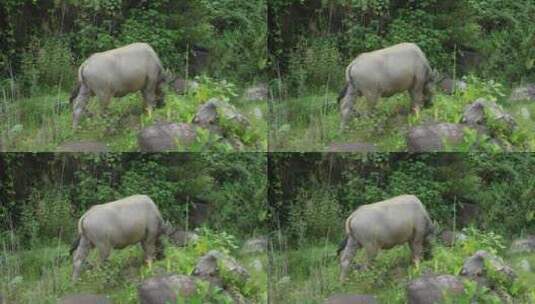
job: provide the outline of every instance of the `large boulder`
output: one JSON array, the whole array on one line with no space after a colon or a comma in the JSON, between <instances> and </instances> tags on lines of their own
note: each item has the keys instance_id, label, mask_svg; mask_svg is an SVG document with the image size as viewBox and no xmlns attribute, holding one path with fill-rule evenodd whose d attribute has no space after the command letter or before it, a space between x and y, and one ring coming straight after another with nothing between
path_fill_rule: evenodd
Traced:
<instances>
[{"instance_id":1,"label":"large boulder","mask_svg":"<svg viewBox=\"0 0 535 304\"><path fill-rule=\"evenodd\" d=\"M61 298L59 301L60 304L111 304L112 302L106 297L101 295L83 294L72 294L74 295L69 295ZM2 303L1 300L0 303Z\"/></svg>"},{"instance_id":2,"label":"large boulder","mask_svg":"<svg viewBox=\"0 0 535 304\"><path fill-rule=\"evenodd\" d=\"M406 138L408 150L410 152L424 152L443 151L445 148L445 143L448 145L457 145L463 142L464 136L464 130L467 126L463 124L443 123L431 124L412 127L409 131Z\"/></svg>"},{"instance_id":3,"label":"large boulder","mask_svg":"<svg viewBox=\"0 0 535 304\"><path fill-rule=\"evenodd\" d=\"M196 242L199 238L199 236L195 233L187 231L180 230L176 230L171 233L168 236L170 240L173 245L181 247L188 245L188 244Z\"/></svg>"},{"instance_id":4,"label":"large boulder","mask_svg":"<svg viewBox=\"0 0 535 304\"><path fill-rule=\"evenodd\" d=\"M268 86L266 83L263 83L253 86L250 87L245 90L243 97L243 99L251 101L263 101L267 100L269 95Z\"/></svg>"},{"instance_id":5,"label":"large boulder","mask_svg":"<svg viewBox=\"0 0 535 304\"><path fill-rule=\"evenodd\" d=\"M535 101L535 84L529 84L524 86L518 87L514 89L513 90L509 98L510 103L511 102L522 101Z\"/></svg>"},{"instance_id":6,"label":"large boulder","mask_svg":"<svg viewBox=\"0 0 535 304\"><path fill-rule=\"evenodd\" d=\"M535 235L530 235L525 238L521 239L517 239L513 241L510 247L510 252L513 253L521 253L525 252L526 253L535 252Z\"/></svg>"},{"instance_id":7,"label":"large boulder","mask_svg":"<svg viewBox=\"0 0 535 304\"><path fill-rule=\"evenodd\" d=\"M175 150L180 146L187 146L193 143L197 137L195 126L190 124L182 123L157 122L156 124L142 129L138 135L138 144L141 152L157 152Z\"/></svg>"},{"instance_id":8,"label":"large boulder","mask_svg":"<svg viewBox=\"0 0 535 304\"><path fill-rule=\"evenodd\" d=\"M244 116L232 105L224 101L217 98L211 98L205 103L200 106L192 122L209 129L210 125L220 125L222 122L219 120L222 119L228 121L243 129L247 128L250 124L249 120Z\"/></svg>"},{"instance_id":9,"label":"large boulder","mask_svg":"<svg viewBox=\"0 0 535 304\"><path fill-rule=\"evenodd\" d=\"M489 282L487 275L488 270L486 266L490 267L492 272L502 274L505 279L510 283L515 280L517 276L514 270L509 266L499 257L491 254L484 250L478 250L475 254L465 259L462 269L460 273L463 276L472 279L485 286L493 282Z\"/></svg>"},{"instance_id":10,"label":"large boulder","mask_svg":"<svg viewBox=\"0 0 535 304\"><path fill-rule=\"evenodd\" d=\"M408 304L429 304L440 303L445 300L445 297L451 297L462 294L464 291L464 285L461 279L455 276L449 275L440 275L436 276L426 276L410 281L407 287Z\"/></svg>"},{"instance_id":11,"label":"large boulder","mask_svg":"<svg viewBox=\"0 0 535 304\"><path fill-rule=\"evenodd\" d=\"M374 296L368 295L363 295L343 294L335 294L337 295L333 295L326 299L325 304L377 304L378 302Z\"/></svg>"},{"instance_id":12,"label":"large boulder","mask_svg":"<svg viewBox=\"0 0 535 304\"><path fill-rule=\"evenodd\" d=\"M503 124L504 130L506 132L511 133L514 129L516 127L516 123L514 119L511 115L504 111L502 107L497 104L493 101L487 100L483 98L479 98L472 103L466 106L463 113L462 123L465 123L472 126L488 126L490 122L489 119L496 123Z\"/></svg>"},{"instance_id":13,"label":"large boulder","mask_svg":"<svg viewBox=\"0 0 535 304\"><path fill-rule=\"evenodd\" d=\"M141 304L158 304L177 303L177 298L185 299L195 294L197 289L197 283L195 278L183 275L167 275L165 276L153 277L142 282L138 288L139 300Z\"/></svg>"},{"instance_id":14,"label":"large boulder","mask_svg":"<svg viewBox=\"0 0 535 304\"><path fill-rule=\"evenodd\" d=\"M200 258L195 268L191 274L211 282L217 281L219 280L213 280L217 278L221 279L220 275L221 275L219 267L222 267L224 272L228 274L238 281L244 283L250 276L247 270L236 261L233 257L226 255L219 251L215 250L211 250Z\"/></svg>"},{"instance_id":15,"label":"large boulder","mask_svg":"<svg viewBox=\"0 0 535 304\"><path fill-rule=\"evenodd\" d=\"M56 148L56 152L78 152L103 153L108 152L108 148L106 144L96 141L86 140L84 141L72 141L63 143Z\"/></svg>"},{"instance_id":16,"label":"large boulder","mask_svg":"<svg viewBox=\"0 0 535 304\"><path fill-rule=\"evenodd\" d=\"M244 254L249 254L266 253L267 251L268 245L268 241L267 237L257 237L259 238L255 238L247 240L242 247L241 252Z\"/></svg>"}]
</instances>

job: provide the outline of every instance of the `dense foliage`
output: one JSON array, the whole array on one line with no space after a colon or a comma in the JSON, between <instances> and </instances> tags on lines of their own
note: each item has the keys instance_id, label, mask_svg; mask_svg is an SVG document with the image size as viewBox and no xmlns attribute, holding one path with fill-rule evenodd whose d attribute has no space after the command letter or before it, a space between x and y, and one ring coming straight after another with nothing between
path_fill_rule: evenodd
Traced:
<instances>
[{"instance_id":1,"label":"dense foliage","mask_svg":"<svg viewBox=\"0 0 535 304\"><path fill-rule=\"evenodd\" d=\"M273 74L286 81L287 93L294 95L302 90L334 85L343 81L343 69L351 59L360 53L407 41L417 43L427 55L433 67L451 75L471 72L483 77L512 82L535 80L535 52L533 46L535 39L535 5L531 0L515 1L494 1L461 0L449 1L341 0L269 1L269 38L270 58L273 62Z\"/></svg>"},{"instance_id":2,"label":"dense foliage","mask_svg":"<svg viewBox=\"0 0 535 304\"><path fill-rule=\"evenodd\" d=\"M534 213L532 207L535 203L535 181L531 173L535 171L535 159L533 155L520 153L502 154L453 153L421 154L392 153L388 154L320 154L291 154L279 153L270 155L269 167L270 179L269 197L274 227L286 231L289 238L306 243L319 238L329 237L336 238L343 234L343 222L350 213L360 205L375 202L402 194L413 194L419 197L427 208L432 218L444 228L455 226L455 215L464 203L475 204L480 210L476 224L479 228L499 232L506 235L514 235L534 230Z\"/></svg>"},{"instance_id":3,"label":"dense foliage","mask_svg":"<svg viewBox=\"0 0 535 304\"><path fill-rule=\"evenodd\" d=\"M19 239L14 243L24 247L32 244L58 238L69 243L76 233L76 219L91 206L139 193L149 195L159 207L164 218L183 228L188 226L188 215L195 203L208 203L210 214L207 225L214 229L218 229L244 236L244 231L251 233L263 231L267 219L266 204L266 193L265 155L251 153L229 154L124 154L5 154L0 157L0 177L2 188L0 199L0 239L8 240L14 230Z\"/></svg>"},{"instance_id":4,"label":"dense foliage","mask_svg":"<svg viewBox=\"0 0 535 304\"><path fill-rule=\"evenodd\" d=\"M192 73L206 72L212 76L251 81L266 67L265 44L266 35L265 12L266 6L264 0L252 1L172 1L168 0L148 1L98 0L94 1L2 1L0 8L0 22L2 29L0 36L0 79L15 79L19 81L23 92L27 93L35 86L72 85L75 67L92 53L139 41L150 43L159 55L165 67L184 77L187 69ZM196 62L195 48L208 52L208 63Z\"/></svg>"}]
</instances>

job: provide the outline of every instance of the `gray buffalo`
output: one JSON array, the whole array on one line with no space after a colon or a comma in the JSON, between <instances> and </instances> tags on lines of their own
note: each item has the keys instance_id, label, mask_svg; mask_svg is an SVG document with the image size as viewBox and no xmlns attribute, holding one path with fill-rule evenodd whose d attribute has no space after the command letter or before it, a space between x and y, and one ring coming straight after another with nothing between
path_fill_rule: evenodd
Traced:
<instances>
[{"instance_id":1,"label":"gray buffalo","mask_svg":"<svg viewBox=\"0 0 535 304\"><path fill-rule=\"evenodd\" d=\"M400 92L409 91L411 98L413 111L418 111L422 107L430 102L432 97L433 73L424 53L415 43L402 43L386 48L361 54L346 67L346 85L338 97L338 102L342 101L340 106L341 110L341 128L344 129L352 116L354 99L361 96L365 97L368 103L368 108L373 109L379 97L389 97Z\"/></svg>"},{"instance_id":2,"label":"gray buffalo","mask_svg":"<svg viewBox=\"0 0 535 304\"><path fill-rule=\"evenodd\" d=\"M96 95L100 100L102 109L106 109L109 104L111 98L124 96L132 92L141 91L145 104L145 108L150 112L155 107L164 106L164 95L160 86L166 81L164 70L158 56L151 46L145 43L134 43L122 47L91 55L79 68L77 84L71 94L70 101L73 106L73 128L77 127L82 114L90 97Z\"/></svg>"},{"instance_id":3,"label":"gray buffalo","mask_svg":"<svg viewBox=\"0 0 535 304\"><path fill-rule=\"evenodd\" d=\"M389 249L397 245L408 243L412 252L412 258L415 263L419 262L423 254L427 257L430 252L430 240L434 231L434 226L425 208L419 199L413 195L403 195L375 203L361 206L348 217L345 224L346 241L341 243L343 250L340 260L341 269L340 280L344 281L348 274L353 259L357 249L364 248L368 259L368 263L372 261L380 249Z\"/></svg>"},{"instance_id":4,"label":"gray buffalo","mask_svg":"<svg viewBox=\"0 0 535 304\"><path fill-rule=\"evenodd\" d=\"M160 235L168 233L169 228L163 221L157 206L147 195L134 195L119 200L91 207L78 221L78 238L71 249L71 254L75 251L73 259L73 279L75 280L79 277L81 265L86 258L90 250L95 247L99 250L101 263L105 261L110 253L111 249L121 249L140 242L144 251L144 262L151 263L153 258L163 258L163 247L160 241Z\"/></svg>"}]
</instances>

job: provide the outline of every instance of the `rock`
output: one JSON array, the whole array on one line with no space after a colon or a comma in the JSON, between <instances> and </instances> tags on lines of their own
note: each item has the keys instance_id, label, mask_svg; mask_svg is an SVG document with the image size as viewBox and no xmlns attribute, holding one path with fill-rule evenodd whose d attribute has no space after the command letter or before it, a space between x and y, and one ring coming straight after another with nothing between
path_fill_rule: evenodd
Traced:
<instances>
[{"instance_id":1,"label":"rock","mask_svg":"<svg viewBox=\"0 0 535 304\"><path fill-rule=\"evenodd\" d=\"M526 272L530 272L532 271L531 266L528 260L524 258L525 259L520 260L518 264L519 268L523 271Z\"/></svg>"},{"instance_id":2,"label":"rock","mask_svg":"<svg viewBox=\"0 0 535 304\"><path fill-rule=\"evenodd\" d=\"M211 281L210 278L219 278L219 270L218 265L224 268L225 272L230 274L237 280L243 283L248 279L250 275L246 269L242 266L232 257L224 254L216 250L211 250L200 258L192 274L199 277Z\"/></svg>"},{"instance_id":3,"label":"rock","mask_svg":"<svg viewBox=\"0 0 535 304\"><path fill-rule=\"evenodd\" d=\"M265 101L267 100L269 95L268 86L266 83L263 83L250 87L245 90L243 97L243 99L251 101Z\"/></svg>"},{"instance_id":4,"label":"rock","mask_svg":"<svg viewBox=\"0 0 535 304\"><path fill-rule=\"evenodd\" d=\"M187 146L194 142L197 136L195 126L190 124L182 123L157 122L153 125L142 129L138 134L138 144L141 152L157 152L175 150L180 146Z\"/></svg>"},{"instance_id":5,"label":"rock","mask_svg":"<svg viewBox=\"0 0 535 304\"><path fill-rule=\"evenodd\" d=\"M268 241L267 237L257 237L259 238L255 238L247 240L244 244L241 249L242 254L247 254L266 253L267 251L268 245Z\"/></svg>"},{"instance_id":6,"label":"rock","mask_svg":"<svg viewBox=\"0 0 535 304\"><path fill-rule=\"evenodd\" d=\"M4 304L4 302L2 294L0 294L0 304Z\"/></svg>"},{"instance_id":7,"label":"rock","mask_svg":"<svg viewBox=\"0 0 535 304\"><path fill-rule=\"evenodd\" d=\"M481 209L478 205L471 203L461 203L457 209L458 223L462 226L467 226L471 224L476 222L481 213Z\"/></svg>"},{"instance_id":8,"label":"rock","mask_svg":"<svg viewBox=\"0 0 535 304\"><path fill-rule=\"evenodd\" d=\"M514 89L513 90L509 98L510 103L511 102L522 101L535 101L535 84L529 84L524 86L518 87Z\"/></svg>"},{"instance_id":9,"label":"rock","mask_svg":"<svg viewBox=\"0 0 535 304\"><path fill-rule=\"evenodd\" d=\"M197 288L196 279L185 275L168 275L166 276L161 276L148 279L142 282L138 289L139 300L141 304L156 304L177 303L177 297L183 299L196 294Z\"/></svg>"},{"instance_id":10,"label":"rock","mask_svg":"<svg viewBox=\"0 0 535 304\"><path fill-rule=\"evenodd\" d=\"M87 140L88 141L75 141L67 142L63 143L56 148L56 152L82 152L99 153L103 153L108 152L108 148L106 144L100 142Z\"/></svg>"},{"instance_id":11,"label":"rock","mask_svg":"<svg viewBox=\"0 0 535 304\"><path fill-rule=\"evenodd\" d=\"M535 235L530 235L526 238L522 239L517 239L513 241L510 247L510 252L513 253L531 252L535 252Z\"/></svg>"},{"instance_id":12,"label":"rock","mask_svg":"<svg viewBox=\"0 0 535 304\"><path fill-rule=\"evenodd\" d=\"M175 230L169 235L168 236L171 242L176 246L183 247L191 243L197 242L196 241L200 238L197 234L192 232L179 230Z\"/></svg>"},{"instance_id":13,"label":"rock","mask_svg":"<svg viewBox=\"0 0 535 304\"><path fill-rule=\"evenodd\" d=\"M514 119L511 115L504 111L502 107L498 105L493 101L486 100L483 98L478 98L477 100L470 104L465 107L463 115L462 122L473 126L477 125L481 125L485 126L489 124L488 117L489 116L493 119L491 120L498 122L503 123L506 128L505 132L512 132L515 127L516 127L516 123Z\"/></svg>"},{"instance_id":14,"label":"rock","mask_svg":"<svg viewBox=\"0 0 535 304\"><path fill-rule=\"evenodd\" d=\"M262 262L258 259L254 259L250 264L252 268L259 272L263 270L264 268L264 266Z\"/></svg>"},{"instance_id":15,"label":"rock","mask_svg":"<svg viewBox=\"0 0 535 304\"><path fill-rule=\"evenodd\" d=\"M258 107L256 107L253 109L253 113L256 118L257 119L261 119L263 118L263 114L262 110Z\"/></svg>"},{"instance_id":16,"label":"rock","mask_svg":"<svg viewBox=\"0 0 535 304\"><path fill-rule=\"evenodd\" d=\"M448 247L454 246L455 242L464 240L466 237L465 235L459 232L454 232L450 230L444 230L440 235L440 239L445 246L450 246Z\"/></svg>"},{"instance_id":17,"label":"rock","mask_svg":"<svg viewBox=\"0 0 535 304\"><path fill-rule=\"evenodd\" d=\"M77 294L73 295L69 295L61 298L59 301L60 304L111 304L112 302L104 296L100 295L82 294ZM2 303L1 300L0 303Z\"/></svg>"},{"instance_id":18,"label":"rock","mask_svg":"<svg viewBox=\"0 0 535 304\"><path fill-rule=\"evenodd\" d=\"M445 142L451 145L456 145L462 143L464 138L464 129L469 126L462 124L440 123L438 124L425 125L412 127L409 131L406 138L408 150L410 152L425 152L442 151L445 149L444 142Z\"/></svg>"},{"instance_id":19,"label":"rock","mask_svg":"<svg viewBox=\"0 0 535 304\"><path fill-rule=\"evenodd\" d=\"M473 255L465 260L460 274L464 276L474 280L481 284L486 285L488 281L486 277L486 273L485 264L486 264L490 267L492 267L494 272L498 272L504 274L507 279L512 282L516 278L516 274L512 268L505 264L505 262L500 258L491 254L484 250L479 250Z\"/></svg>"},{"instance_id":20,"label":"rock","mask_svg":"<svg viewBox=\"0 0 535 304\"><path fill-rule=\"evenodd\" d=\"M458 50L457 62L460 70L462 74L466 74L477 69L482 63L484 58L481 54L473 50L463 50Z\"/></svg>"},{"instance_id":21,"label":"rock","mask_svg":"<svg viewBox=\"0 0 535 304\"><path fill-rule=\"evenodd\" d=\"M332 143L329 148L330 153L331 152L373 152L377 151L377 148L375 144L365 143L358 143L342 144Z\"/></svg>"},{"instance_id":22,"label":"rock","mask_svg":"<svg viewBox=\"0 0 535 304\"><path fill-rule=\"evenodd\" d=\"M374 304L378 303L378 302L374 296L368 295L364 295L342 294L337 294L330 296L327 300L326 298L325 304Z\"/></svg>"},{"instance_id":23,"label":"rock","mask_svg":"<svg viewBox=\"0 0 535 304\"><path fill-rule=\"evenodd\" d=\"M210 125L221 125L220 116L225 120L230 122L234 124L242 130L249 127L250 123L248 119L240 113L237 110L234 106L228 103L223 101L216 98L211 98L205 103L200 106L192 122L209 129Z\"/></svg>"},{"instance_id":24,"label":"rock","mask_svg":"<svg viewBox=\"0 0 535 304\"><path fill-rule=\"evenodd\" d=\"M467 83L461 80L454 80L448 77L443 78L438 84L438 86L441 90L447 94L452 94L456 91L464 92L467 88Z\"/></svg>"},{"instance_id":25,"label":"rock","mask_svg":"<svg viewBox=\"0 0 535 304\"><path fill-rule=\"evenodd\" d=\"M520 113L523 119L528 120L532 119L531 118L531 114L528 108L524 107L523 106L520 110Z\"/></svg>"},{"instance_id":26,"label":"rock","mask_svg":"<svg viewBox=\"0 0 535 304\"><path fill-rule=\"evenodd\" d=\"M172 86L175 92L180 95L185 94L189 91L194 91L198 89L199 85L199 83L195 81L182 79L184 78L177 77L174 81L173 80Z\"/></svg>"},{"instance_id":27,"label":"rock","mask_svg":"<svg viewBox=\"0 0 535 304\"><path fill-rule=\"evenodd\" d=\"M189 221L189 225L192 227L199 227L207 222L210 216L211 210L211 208L209 204L204 202L196 202L191 204L191 206L189 210L189 215L188 219Z\"/></svg>"},{"instance_id":28,"label":"rock","mask_svg":"<svg viewBox=\"0 0 535 304\"><path fill-rule=\"evenodd\" d=\"M407 287L408 304L426 304L439 303L444 300L444 295L448 295L453 296L462 294L464 291L464 285L460 278L450 275L440 275L436 276L426 276L410 281Z\"/></svg>"}]
</instances>

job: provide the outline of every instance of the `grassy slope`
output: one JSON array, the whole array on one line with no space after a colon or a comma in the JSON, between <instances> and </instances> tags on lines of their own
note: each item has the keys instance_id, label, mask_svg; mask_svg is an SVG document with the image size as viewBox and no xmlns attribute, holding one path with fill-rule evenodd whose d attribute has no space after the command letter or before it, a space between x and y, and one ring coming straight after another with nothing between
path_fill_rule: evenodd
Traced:
<instances>
[{"instance_id":1,"label":"grassy slope","mask_svg":"<svg viewBox=\"0 0 535 304\"><path fill-rule=\"evenodd\" d=\"M84 268L80 281L72 282L70 278L72 265L68 252L68 246L62 243L52 244L14 253L4 251L0 256L0 294L4 295L5 302L14 304L21 303L29 304L36 303L57 303L57 299L67 294L88 293L107 295L115 303L137 303L137 286L144 279L168 272L189 275L193 269L199 257L214 246L201 237L198 243L182 248L166 246L166 258L153 264L151 269L142 262L143 253L140 246L134 246L121 250L114 250L105 266L90 269ZM267 255L262 255L237 256L238 261L249 271L251 277L246 285L237 287L240 291L255 303L267 303L267 278L265 270L256 270L252 263L257 260L261 261L265 268L267 264ZM97 250L93 250L88 259L89 265L97 263L98 257ZM206 291L200 288L199 299L206 295ZM212 303L203 301L201 303Z\"/></svg>"},{"instance_id":2,"label":"grassy slope","mask_svg":"<svg viewBox=\"0 0 535 304\"><path fill-rule=\"evenodd\" d=\"M322 245L310 245L297 250L291 250L283 252L274 252L274 273L271 274L272 288L271 294L275 300L274 303L301 303L306 304L323 303L324 299L334 294L341 293L366 294L376 295L380 303L406 303L406 285L412 278L416 278L427 271L442 273L457 274L461 269L464 258L472 254L478 249L472 241L462 246L458 244L452 248L437 246L433 249L434 259L422 263L418 268L411 264L409 246L398 247L381 252L370 269L366 271L355 271L344 285L338 282L339 266L336 256L336 244L328 242ZM528 259L531 265L535 265L535 254L523 254L507 257L506 261L511 264L519 276L516 286L522 286L522 293L515 298L520 303L530 303L528 299L535 302L535 273L522 271L519 267L519 261L524 258ZM354 263L364 263L363 251L359 251ZM458 303L471 303L466 299L457 299Z\"/></svg>"},{"instance_id":3,"label":"grassy slope","mask_svg":"<svg viewBox=\"0 0 535 304\"><path fill-rule=\"evenodd\" d=\"M159 120L164 120L176 122L190 122L194 116L199 105L215 95L209 89L202 86L198 92L189 95L179 96L168 91L166 95L166 106L153 112L151 117L144 113L140 94L132 94L122 98L113 100L106 116L101 114L97 98L92 98L89 104L89 110L96 114L92 117L82 116L81 127L74 132L71 127L72 121L70 107L66 102L68 98L67 93L59 91L54 94L45 94L24 99L3 101L3 110L0 106L0 139L3 144L4 150L13 151L53 151L63 142L87 140L100 141L106 144L111 151L137 151L137 133L141 127L150 125ZM267 123L265 118L267 111L267 104L263 102L251 102L234 98L230 101L251 121L251 129L245 133L246 139L251 138L246 145L246 151L265 151L267 144ZM186 149L197 151L202 151L207 139L199 138L199 142ZM262 111L263 117L256 117L254 112ZM221 147L227 149L230 147Z\"/></svg>"},{"instance_id":4,"label":"grassy slope","mask_svg":"<svg viewBox=\"0 0 535 304\"><path fill-rule=\"evenodd\" d=\"M535 126L535 104L531 102L522 102L511 104L506 103L501 88L495 89L496 83L489 84L476 80L469 82L468 91L451 96L439 93L435 95L433 106L420 112L418 116L408 113L410 103L408 94L399 94L389 98L384 98L378 103L374 112L370 113L361 98L356 101L356 110L364 113L369 112L369 117L354 118L349 129L344 133L339 131L340 120L338 106L336 102L336 94L331 92L320 95L312 95L280 101L274 105L274 119L270 132L270 151L313 151L328 150L331 144L367 143L375 144L378 151L406 151L405 135L410 126L422 124L427 121L449 122L456 123L461 119L464 106L472 102L479 97L497 98L507 112L511 113L518 123L518 130L511 139L513 143L515 151L535 151L535 137L533 133ZM461 146L448 148L457 151L468 151L468 146ZM529 113L529 117L525 117L522 113L522 108Z\"/></svg>"}]
</instances>

